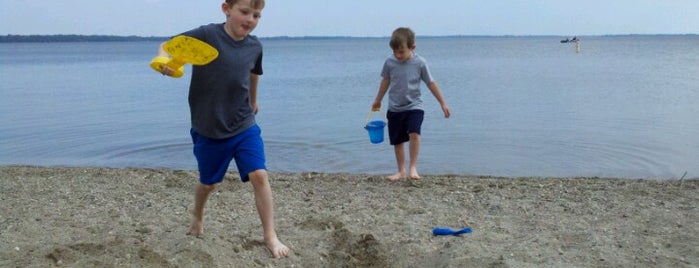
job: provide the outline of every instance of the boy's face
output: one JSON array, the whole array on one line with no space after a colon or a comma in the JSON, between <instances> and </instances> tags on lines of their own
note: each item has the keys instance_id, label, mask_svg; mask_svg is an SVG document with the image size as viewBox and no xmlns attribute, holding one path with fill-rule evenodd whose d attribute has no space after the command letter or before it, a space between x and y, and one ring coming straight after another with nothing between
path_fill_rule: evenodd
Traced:
<instances>
[{"instance_id":1,"label":"boy's face","mask_svg":"<svg viewBox=\"0 0 699 268\"><path fill-rule=\"evenodd\" d=\"M401 62L407 61L413 57L413 51L415 47L416 46L408 47L406 46L408 45L401 45L400 47L393 49L393 54L398 61Z\"/></svg>"},{"instance_id":2,"label":"boy's face","mask_svg":"<svg viewBox=\"0 0 699 268\"><path fill-rule=\"evenodd\" d=\"M238 41L243 39L249 35L256 27L261 17L262 8L254 8L251 4L251 0L238 0L232 7L225 2L222 5L222 9L226 16L226 20L225 27L227 32L233 39Z\"/></svg>"}]
</instances>

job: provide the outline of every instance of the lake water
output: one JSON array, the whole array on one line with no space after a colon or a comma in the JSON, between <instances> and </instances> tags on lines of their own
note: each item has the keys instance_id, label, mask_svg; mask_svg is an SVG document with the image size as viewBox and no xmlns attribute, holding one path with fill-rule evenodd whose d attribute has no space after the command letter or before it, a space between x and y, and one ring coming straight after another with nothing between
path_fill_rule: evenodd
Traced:
<instances>
[{"instance_id":1,"label":"lake water","mask_svg":"<svg viewBox=\"0 0 699 268\"><path fill-rule=\"evenodd\" d=\"M558 37L502 37L418 38L416 51L427 59L452 111L452 118L444 119L435 99L424 86L426 111L418 169L423 174L466 174L508 176L587 176L666 179L699 177L699 36L631 36L627 37L582 37L580 53L576 53L574 44L561 44ZM0 45L0 165L139 167L197 169L191 150L187 91L190 68L181 80L161 76L147 67L157 48L156 42L101 43L6 43ZM386 39L298 39L294 40L262 40L265 47L264 70L259 91L260 114L256 117L263 131L270 172L336 172L386 174L395 172L393 149L387 142L372 145L363 126L378 87L383 60L391 53Z\"/></svg>"}]
</instances>

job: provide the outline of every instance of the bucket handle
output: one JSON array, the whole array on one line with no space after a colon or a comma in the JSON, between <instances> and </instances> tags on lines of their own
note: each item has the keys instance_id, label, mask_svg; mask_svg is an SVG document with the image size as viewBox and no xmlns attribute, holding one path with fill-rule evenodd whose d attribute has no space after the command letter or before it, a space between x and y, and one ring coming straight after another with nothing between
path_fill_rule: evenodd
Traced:
<instances>
[{"instance_id":1,"label":"bucket handle","mask_svg":"<svg viewBox=\"0 0 699 268\"><path fill-rule=\"evenodd\" d=\"M364 125L364 127L366 127L373 113L374 112L375 112L374 110L370 110L366 118Z\"/></svg>"}]
</instances>

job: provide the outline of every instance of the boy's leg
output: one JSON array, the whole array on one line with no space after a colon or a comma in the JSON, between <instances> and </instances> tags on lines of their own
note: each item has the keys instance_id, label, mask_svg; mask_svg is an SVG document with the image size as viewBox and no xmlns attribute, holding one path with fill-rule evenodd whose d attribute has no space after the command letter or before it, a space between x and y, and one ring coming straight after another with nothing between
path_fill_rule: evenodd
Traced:
<instances>
[{"instance_id":1,"label":"boy's leg","mask_svg":"<svg viewBox=\"0 0 699 268\"><path fill-rule=\"evenodd\" d=\"M420 177L417 171L417 161L419 153L420 145L420 134L416 133L411 133L409 134L410 138L409 144L410 158L410 162L409 167L410 169L409 178L414 179L419 179Z\"/></svg>"},{"instance_id":2,"label":"boy's leg","mask_svg":"<svg viewBox=\"0 0 699 268\"><path fill-rule=\"evenodd\" d=\"M407 127L407 131L409 138L409 149L410 153L409 176L412 179L419 179L420 177L417 171L417 163L419 152L421 135L420 137L421 130L421 126L424 119L424 111L420 110L412 110L408 112Z\"/></svg>"},{"instance_id":3,"label":"boy's leg","mask_svg":"<svg viewBox=\"0 0 699 268\"><path fill-rule=\"evenodd\" d=\"M275 230L274 221L274 207L271 187L268 180L268 175L265 169L259 169L248 174L249 178L254 190L255 202L258 213L261 220L264 233L264 240L268 248L272 253L274 258L279 258L289 255L290 249L279 241Z\"/></svg>"},{"instance_id":4,"label":"boy's leg","mask_svg":"<svg viewBox=\"0 0 699 268\"><path fill-rule=\"evenodd\" d=\"M205 204L208 199L210 193L215 189L215 185L206 185L198 182L195 187L194 202L194 209L192 210L192 214L193 218L188 235L199 236L203 235L203 228L204 210Z\"/></svg>"},{"instance_id":5,"label":"boy's leg","mask_svg":"<svg viewBox=\"0 0 699 268\"><path fill-rule=\"evenodd\" d=\"M388 131L390 143L394 146L394 150L397 166L397 173L387 177L388 181L394 182L406 177L405 160L405 154L404 143L410 140L408 134L407 136L406 112L397 112L387 111Z\"/></svg>"},{"instance_id":6,"label":"boy's leg","mask_svg":"<svg viewBox=\"0 0 699 268\"><path fill-rule=\"evenodd\" d=\"M265 244L272 253L274 258L279 258L289 255L290 249L278 240L274 224L274 207L271 187L269 183L268 174L266 170L264 150L264 144L261 135L261 129L256 124L247 130L237 136L240 142L235 149L236 153L234 158L243 182L249 181L253 187L255 198L255 203L263 228Z\"/></svg>"},{"instance_id":7,"label":"boy's leg","mask_svg":"<svg viewBox=\"0 0 699 268\"><path fill-rule=\"evenodd\" d=\"M394 149L398 172L390 176L388 176L388 180L392 182L399 180L405 177L406 173L405 172L405 158L404 143L402 143L394 145Z\"/></svg>"},{"instance_id":8,"label":"boy's leg","mask_svg":"<svg viewBox=\"0 0 699 268\"><path fill-rule=\"evenodd\" d=\"M193 152L197 160L198 168L200 177L195 187L194 200L194 207L192 211L193 218L188 235L198 236L203 235L203 230L204 208L210 194L215 189L215 185L222 181L233 155L230 151L226 140L217 140L208 138L200 135L191 128L190 133L192 137L193 147Z\"/></svg>"}]
</instances>

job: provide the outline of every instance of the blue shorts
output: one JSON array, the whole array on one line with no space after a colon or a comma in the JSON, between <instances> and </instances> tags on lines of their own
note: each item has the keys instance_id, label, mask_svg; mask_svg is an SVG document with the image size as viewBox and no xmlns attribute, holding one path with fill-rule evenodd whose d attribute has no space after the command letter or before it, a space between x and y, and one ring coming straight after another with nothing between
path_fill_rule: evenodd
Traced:
<instances>
[{"instance_id":1,"label":"blue shorts","mask_svg":"<svg viewBox=\"0 0 699 268\"><path fill-rule=\"evenodd\" d=\"M248 174L259 169L266 169L265 162L264 145L261 136L261 129L256 124L243 132L233 137L224 139L213 139L200 135L192 129L190 131L192 138L194 154L197 160L201 184L210 185L218 183L222 181L231 161L234 158L242 181L246 183L249 179Z\"/></svg>"},{"instance_id":2,"label":"blue shorts","mask_svg":"<svg viewBox=\"0 0 699 268\"><path fill-rule=\"evenodd\" d=\"M397 112L387 111L389 141L391 145L397 145L409 141L409 134L414 133L421 134L421 127L424 117L424 110L407 110L409 111Z\"/></svg>"}]
</instances>

